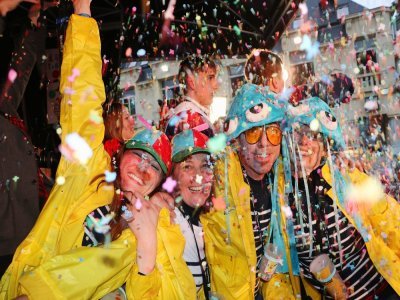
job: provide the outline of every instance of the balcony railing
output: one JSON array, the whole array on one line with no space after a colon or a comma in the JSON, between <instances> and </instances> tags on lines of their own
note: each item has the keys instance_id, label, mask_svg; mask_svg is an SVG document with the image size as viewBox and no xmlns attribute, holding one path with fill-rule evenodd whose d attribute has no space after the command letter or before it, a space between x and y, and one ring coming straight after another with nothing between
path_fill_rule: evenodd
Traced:
<instances>
[{"instance_id":1,"label":"balcony railing","mask_svg":"<svg viewBox=\"0 0 400 300\"><path fill-rule=\"evenodd\" d=\"M391 85L392 87L394 82L393 74L387 70L383 70L385 71L371 73L361 74L356 77L357 82L356 83L356 88L361 89L355 93L369 94L372 93L375 89L379 89L381 91L388 89Z\"/></svg>"}]
</instances>

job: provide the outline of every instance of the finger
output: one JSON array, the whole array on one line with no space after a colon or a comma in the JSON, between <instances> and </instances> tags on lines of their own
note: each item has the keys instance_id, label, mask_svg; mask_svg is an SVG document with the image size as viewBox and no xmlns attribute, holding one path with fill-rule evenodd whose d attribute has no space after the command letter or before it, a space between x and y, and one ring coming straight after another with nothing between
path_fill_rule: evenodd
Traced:
<instances>
[{"instance_id":1,"label":"finger","mask_svg":"<svg viewBox=\"0 0 400 300\"><path fill-rule=\"evenodd\" d=\"M174 208L174 199L168 194L164 192L158 192L151 198L151 202L157 205L162 208L166 208L170 210L173 210Z\"/></svg>"},{"instance_id":2,"label":"finger","mask_svg":"<svg viewBox=\"0 0 400 300\"><path fill-rule=\"evenodd\" d=\"M41 2L38 0L24 0L24 2L32 3L34 4L38 4Z\"/></svg>"}]
</instances>

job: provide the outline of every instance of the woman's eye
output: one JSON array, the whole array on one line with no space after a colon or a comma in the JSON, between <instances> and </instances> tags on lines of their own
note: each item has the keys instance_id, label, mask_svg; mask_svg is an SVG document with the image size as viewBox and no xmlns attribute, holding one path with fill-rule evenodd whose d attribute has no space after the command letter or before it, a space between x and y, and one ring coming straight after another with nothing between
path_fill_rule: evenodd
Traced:
<instances>
[{"instance_id":1,"label":"woman's eye","mask_svg":"<svg viewBox=\"0 0 400 300\"><path fill-rule=\"evenodd\" d=\"M151 164L151 166L155 171L159 172L160 170L158 166L156 165Z\"/></svg>"}]
</instances>

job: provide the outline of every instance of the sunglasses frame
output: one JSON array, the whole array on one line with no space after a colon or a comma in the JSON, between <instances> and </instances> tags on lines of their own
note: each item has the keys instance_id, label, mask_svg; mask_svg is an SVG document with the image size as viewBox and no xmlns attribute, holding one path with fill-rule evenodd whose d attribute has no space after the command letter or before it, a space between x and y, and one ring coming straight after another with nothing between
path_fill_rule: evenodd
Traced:
<instances>
[{"instance_id":1,"label":"sunglasses frame","mask_svg":"<svg viewBox=\"0 0 400 300\"><path fill-rule=\"evenodd\" d=\"M244 133L246 142L251 145L257 144L260 140L262 136L263 133L265 132L267 140L274 146L277 146L281 144L282 140L282 135L283 137L282 131L279 126L267 125L263 125L261 126L257 126L245 131ZM256 128L262 128L262 131L257 140L254 142L253 143L249 142L247 135L247 132L250 132L248 131ZM268 128L273 128L279 131L280 134L280 138L279 143L276 144L271 141L268 134Z\"/></svg>"}]
</instances>

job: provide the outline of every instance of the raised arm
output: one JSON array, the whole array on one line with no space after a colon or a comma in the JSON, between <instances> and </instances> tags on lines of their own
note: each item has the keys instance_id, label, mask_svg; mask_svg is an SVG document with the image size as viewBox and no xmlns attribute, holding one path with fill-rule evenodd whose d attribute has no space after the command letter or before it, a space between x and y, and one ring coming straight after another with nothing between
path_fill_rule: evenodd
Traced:
<instances>
[{"instance_id":1,"label":"raised arm","mask_svg":"<svg viewBox=\"0 0 400 300\"><path fill-rule=\"evenodd\" d=\"M100 39L98 26L96 21L90 17L90 0L82 0L80 1L74 1L75 14L71 16L67 30L61 72L61 76L60 91L63 97L61 107L61 115L60 120L62 128L62 141L64 141L67 134L74 133L78 133L90 146L93 149L101 145L104 135L104 125L94 123L90 116L95 113L100 117L102 114L102 104L105 100L105 91L101 71L102 66L100 46ZM77 14L85 14L81 17Z\"/></svg>"}]
</instances>

